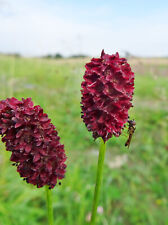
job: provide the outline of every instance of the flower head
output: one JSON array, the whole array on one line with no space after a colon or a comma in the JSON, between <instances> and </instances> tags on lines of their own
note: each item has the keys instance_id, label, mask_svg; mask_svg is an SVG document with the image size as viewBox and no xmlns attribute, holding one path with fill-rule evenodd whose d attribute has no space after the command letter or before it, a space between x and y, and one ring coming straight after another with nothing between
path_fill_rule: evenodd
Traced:
<instances>
[{"instance_id":1,"label":"flower head","mask_svg":"<svg viewBox=\"0 0 168 225\"><path fill-rule=\"evenodd\" d=\"M93 58L90 63L87 63L85 67L86 69L84 76L84 80L82 83L82 91L81 89L82 97L81 105L82 111L82 117L85 124L88 130L92 132L94 139L101 137L103 138L104 142L113 136L111 135L118 136L121 134L121 130L128 119L128 111L131 106L132 108L132 100L134 88L134 74L131 70L130 66L125 58L120 58L118 53L111 55L105 54L103 49L100 58Z\"/></svg>"},{"instance_id":2,"label":"flower head","mask_svg":"<svg viewBox=\"0 0 168 225\"><path fill-rule=\"evenodd\" d=\"M51 189L56 185L57 179L61 179L64 177L66 165L64 164L66 157L64 150L64 146L60 144L58 135L54 125L50 121L47 114L43 113L43 109L39 106L34 106L31 98L23 99L20 101L15 98L8 98L8 99L0 101L0 135L2 135L2 141L5 142L7 151L11 151L12 152L10 160L17 166L17 170L20 174L27 182L35 185L39 188L47 184Z\"/></svg>"}]
</instances>

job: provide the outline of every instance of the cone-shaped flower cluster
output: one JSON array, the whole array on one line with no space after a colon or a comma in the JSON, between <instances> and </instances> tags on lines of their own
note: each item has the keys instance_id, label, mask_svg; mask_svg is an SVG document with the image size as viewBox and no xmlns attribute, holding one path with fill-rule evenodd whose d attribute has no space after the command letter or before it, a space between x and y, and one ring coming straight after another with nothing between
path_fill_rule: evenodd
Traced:
<instances>
[{"instance_id":1,"label":"cone-shaped flower cluster","mask_svg":"<svg viewBox=\"0 0 168 225\"><path fill-rule=\"evenodd\" d=\"M111 135L118 136L121 134L121 130L128 119L128 111L131 106L132 108L132 102L131 104L134 88L134 74L131 70L130 66L125 58L120 58L118 53L111 55L105 54L103 50L100 58L93 58L90 63L87 63L85 67L86 69L84 76L84 80L82 83L82 102L81 100L82 108L82 116L83 120L87 127L88 131L92 131L94 139L101 137L103 138L104 142L113 136Z\"/></svg>"},{"instance_id":2,"label":"cone-shaped flower cluster","mask_svg":"<svg viewBox=\"0 0 168 225\"><path fill-rule=\"evenodd\" d=\"M64 150L64 146L60 144L58 135L54 125L50 121L47 115L43 113L43 109L39 106L33 106L33 101L32 103L31 98L23 99L20 101L15 98L8 98L8 99L0 101L0 135L2 135L2 141L5 142L7 150L12 152L10 160L17 166L17 170L20 174L27 182L35 185L39 188L47 184L51 189L56 185L57 179L61 179L64 177L66 165L64 164L66 157Z\"/></svg>"}]
</instances>

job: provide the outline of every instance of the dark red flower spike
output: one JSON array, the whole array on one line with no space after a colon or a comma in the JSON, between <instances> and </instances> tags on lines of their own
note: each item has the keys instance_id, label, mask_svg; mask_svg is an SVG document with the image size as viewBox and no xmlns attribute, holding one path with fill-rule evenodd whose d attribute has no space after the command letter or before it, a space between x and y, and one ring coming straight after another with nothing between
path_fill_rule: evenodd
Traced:
<instances>
[{"instance_id":1,"label":"dark red flower spike","mask_svg":"<svg viewBox=\"0 0 168 225\"><path fill-rule=\"evenodd\" d=\"M111 55L105 54L103 49L100 58L93 58L90 63L87 63L85 67L86 69L84 76L84 80L82 83L82 91L81 89L82 97L81 105L82 111L82 117L85 124L88 130L92 132L94 139L102 137L105 143L112 135L117 136L121 135L121 130L128 119L128 111L132 106L132 102L131 104L134 88L134 74L131 70L130 66L125 58L120 58L118 53Z\"/></svg>"},{"instance_id":2,"label":"dark red flower spike","mask_svg":"<svg viewBox=\"0 0 168 225\"><path fill-rule=\"evenodd\" d=\"M20 174L27 182L35 185L39 188L47 185L52 189L56 184L58 179L62 179L64 177L66 165L65 166L66 157L63 144L62 146L59 141L60 139L58 135L54 125L50 121L47 114L43 113L43 109L39 106L34 106L31 98L23 99L20 101L15 98L8 98L8 99L0 101L0 135L3 135L2 141L5 142L7 151L11 151L12 152L10 161L11 159L17 167L17 170Z\"/></svg>"}]
</instances>

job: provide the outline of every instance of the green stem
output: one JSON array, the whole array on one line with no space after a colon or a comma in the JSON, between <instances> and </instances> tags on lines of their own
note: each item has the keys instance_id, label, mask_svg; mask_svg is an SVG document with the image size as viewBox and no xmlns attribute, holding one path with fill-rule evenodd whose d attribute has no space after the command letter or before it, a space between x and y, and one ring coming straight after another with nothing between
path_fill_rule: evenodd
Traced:
<instances>
[{"instance_id":1,"label":"green stem","mask_svg":"<svg viewBox=\"0 0 168 225\"><path fill-rule=\"evenodd\" d=\"M100 193L101 181L102 183L103 169L104 161L106 149L106 142L105 144L103 140L101 137L100 144L99 156L97 170L96 183L94 195L93 205L92 210L91 225L94 225L95 223L97 211L98 203Z\"/></svg>"},{"instance_id":2,"label":"green stem","mask_svg":"<svg viewBox=\"0 0 168 225\"><path fill-rule=\"evenodd\" d=\"M52 198L52 190L48 188L50 187L46 186L45 185L46 193L46 197L48 212L48 225L53 225L53 213Z\"/></svg>"}]
</instances>

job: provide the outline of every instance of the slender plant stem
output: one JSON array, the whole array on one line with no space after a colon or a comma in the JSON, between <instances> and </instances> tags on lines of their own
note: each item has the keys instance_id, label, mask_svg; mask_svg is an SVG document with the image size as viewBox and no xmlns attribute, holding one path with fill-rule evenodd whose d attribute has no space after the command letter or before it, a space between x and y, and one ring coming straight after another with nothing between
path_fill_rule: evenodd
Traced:
<instances>
[{"instance_id":1,"label":"slender plant stem","mask_svg":"<svg viewBox=\"0 0 168 225\"><path fill-rule=\"evenodd\" d=\"M46 186L45 185L46 193L46 197L48 212L48 225L53 225L53 213L52 198L52 190L48 188L50 187Z\"/></svg>"},{"instance_id":2,"label":"slender plant stem","mask_svg":"<svg viewBox=\"0 0 168 225\"><path fill-rule=\"evenodd\" d=\"M90 224L93 225L95 224L97 211L98 203L100 193L101 181L102 183L103 169L104 161L106 149L106 142L105 144L103 140L101 137L100 144L99 156L97 170L96 183L94 195L92 211L91 222Z\"/></svg>"}]
</instances>

